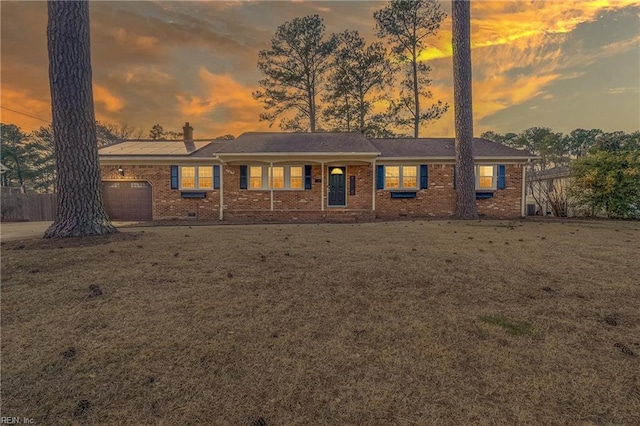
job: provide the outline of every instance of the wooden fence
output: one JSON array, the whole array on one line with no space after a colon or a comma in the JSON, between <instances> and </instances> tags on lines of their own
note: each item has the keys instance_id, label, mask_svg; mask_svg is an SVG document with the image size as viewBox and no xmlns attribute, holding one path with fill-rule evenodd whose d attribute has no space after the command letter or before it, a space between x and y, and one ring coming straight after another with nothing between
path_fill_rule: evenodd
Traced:
<instances>
[{"instance_id":1,"label":"wooden fence","mask_svg":"<svg viewBox=\"0 0 640 426\"><path fill-rule=\"evenodd\" d=\"M0 208L2 220L17 220L40 221L50 221L54 220L56 211L56 194L24 193L11 193L2 191Z\"/></svg>"}]
</instances>

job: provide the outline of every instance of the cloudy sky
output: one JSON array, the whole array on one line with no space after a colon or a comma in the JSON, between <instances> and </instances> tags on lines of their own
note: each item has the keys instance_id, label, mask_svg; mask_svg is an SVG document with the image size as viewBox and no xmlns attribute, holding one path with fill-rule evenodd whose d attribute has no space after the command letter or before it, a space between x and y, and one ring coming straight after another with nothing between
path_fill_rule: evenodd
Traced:
<instances>
[{"instance_id":1,"label":"cloudy sky","mask_svg":"<svg viewBox=\"0 0 640 426\"><path fill-rule=\"evenodd\" d=\"M330 33L356 29L369 41L375 40L373 13L387 2L351 1L296 1L171 2L165 1L98 1L90 3L94 98L98 120L125 123L146 129L159 122L168 130L180 130L185 121L191 122L197 138L269 129L267 123L257 121L263 107L251 98L261 76L256 66L259 51L267 48L277 26L296 17L319 13ZM640 130L640 1L610 1L604 0L520 1L476 1L472 3L472 48L475 131L519 132L534 125L565 132L578 128L631 131ZM51 119L46 42L47 7L45 2L4 1L0 2L1 25L1 122L21 125L26 132L45 124ZM453 105L450 16L422 56L432 68L434 97ZM453 136L453 108L438 121L424 127L420 136ZM443 8L450 15L450 1L443 1Z\"/></svg>"}]
</instances>

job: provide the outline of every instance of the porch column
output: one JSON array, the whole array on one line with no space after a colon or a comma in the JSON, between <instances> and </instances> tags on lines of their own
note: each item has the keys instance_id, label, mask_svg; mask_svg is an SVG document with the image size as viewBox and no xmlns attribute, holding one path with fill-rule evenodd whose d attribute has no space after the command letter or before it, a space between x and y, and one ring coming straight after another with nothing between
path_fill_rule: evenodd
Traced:
<instances>
[{"instance_id":1,"label":"porch column","mask_svg":"<svg viewBox=\"0 0 640 426\"><path fill-rule=\"evenodd\" d=\"M270 211L273 211L274 204L273 193L273 163L271 162L269 166L268 174L268 178L270 190Z\"/></svg>"},{"instance_id":2,"label":"porch column","mask_svg":"<svg viewBox=\"0 0 640 426\"><path fill-rule=\"evenodd\" d=\"M524 217L526 216L526 164L522 164L522 190L521 211L521 216Z\"/></svg>"},{"instance_id":3,"label":"porch column","mask_svg":"<svg viewBox=\"0 0 640 426\"><path fill-rule=\"evenodd\" d=\"M224 199L223 195L224 191L224 177L223 179L224 173L223 164L220 164L220 178L219 199L219 220L222 221L223 219Z\"/></svg>"},{"instance_id":4,"label":"porch column","mask_svg":"<svg viewBox=\"0 0 640 426\"><path fill-rule=\"evenodd\" d=\"M322 180L321 187L321 211L324 211L325 202L324 201L325 177L324 179L324 161L322 161L321 164L321 182Z\"/></svg>"},{"instance_id":5,"label":"porch column","mask_svg":"<svg viewBox=\"0 0 640 426\"><path fill-rule=\"evenodd\" d=\"M376 160L373 160L372 165L372 211L375 212L376 200L376 191L377 187L376 182Z\"/></svg>"}]
</instances>

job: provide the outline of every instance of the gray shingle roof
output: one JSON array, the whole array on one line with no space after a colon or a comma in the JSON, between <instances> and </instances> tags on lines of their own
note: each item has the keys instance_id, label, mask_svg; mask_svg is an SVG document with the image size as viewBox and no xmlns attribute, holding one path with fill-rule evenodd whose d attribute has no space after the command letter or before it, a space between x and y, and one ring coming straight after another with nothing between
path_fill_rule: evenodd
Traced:
<instances>
[{"instance_id":1,"label":"gray shingle roof","mask_svg":"<svg viewBox=\"0 0 640 426\"><path fill-rule=\"evenodd\" d=\"M570 168L567 166L559 166L549 169L532 172L531 177L532 180L540 180L551 179L562 178L570 176Z\"/></svg>"},{"instance_id":2,"label":"gray shingle roof","mask_svg":"<svg viewBox=\"0 0 640 426\"><path fill-rule=\"evenodd\" d=\"M191 154L192 157L212 157L219 153L224 146L235 141L231 140L214 140L208 145Z\"/></svg>"},{"instance_id":3,"label":"gray shingle roof","mask_svg":"<svg viewBox=\"0 0 640 426\"><path fill-rule=\"evenodd\" d=\"M381 153L380 157L387 158L407 158L411 157L430 158L455 158L455 138L401 138L391 139L381 138L379 139L370 139L371 142ZM474 138L474 153L475 157L506 157L519 158L528 157L535 158L535 156L526 151L519 150L482 138Z\"/></svg>"},{"instance_id":4,"label":"gray shingle roof","mask_svg":"<svg viewBox=\"0 0 640 426\"><path fill-rule=\"evenodd\" d=\"M359 132L340 133L336 132L291 133L271 132L251 132L243 134L220 149L219 154L230 153L238 154L245 153L334 153L366 153L377 154L378 150L372 143Z\"/></svg>"},{"instance_id":5,"label":"gray shingle roof","mask_svg":"<svg viewBox=\"0 0 640 426\"><path fill-rule=\"evenodd\" d=\"M191 152L183 141L152 141L146 140L126 141L99 149L100 156L163 156L212 158L217 155L268 154L362 154L387 158L430 158L455 159L454 138L424 138L368 139L358 132L325 132L303 133L268 132L250 132L240 135L236 140L197 140L193 143L196 150ZM536 158L528 152L512 148L481 138L474 138L474 153L477 158L510 158L517 159Z\"/></svg>"}]
</instances>

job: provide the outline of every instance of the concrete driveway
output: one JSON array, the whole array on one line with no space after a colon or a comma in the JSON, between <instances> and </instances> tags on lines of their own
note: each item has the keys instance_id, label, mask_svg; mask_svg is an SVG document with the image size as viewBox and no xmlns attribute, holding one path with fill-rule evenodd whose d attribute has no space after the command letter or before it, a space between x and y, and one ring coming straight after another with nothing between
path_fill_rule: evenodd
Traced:
<instances>
[{"instance_id":1,"label":"concrete driveway","mask_svg":"<svg viewBox=\"0 0 640 426\"><path fill-rule=\"evenodd\" d=\"M8 241L38 238L42 238L45 230L51 225L51 221L32 221L28 222L4 222L0 223L0 241ZM138 222L112 222L114 226L119 227L127 225L132 225Z\"/></svg>"}]
</instances>

